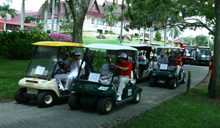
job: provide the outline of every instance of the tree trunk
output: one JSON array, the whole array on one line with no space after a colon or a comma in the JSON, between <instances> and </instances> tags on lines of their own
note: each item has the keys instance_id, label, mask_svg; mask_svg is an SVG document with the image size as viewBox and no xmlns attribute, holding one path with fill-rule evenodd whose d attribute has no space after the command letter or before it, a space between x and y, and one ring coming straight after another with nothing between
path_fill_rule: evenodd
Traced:
<instances>
[{"instance_id":1,"label":"tree trunk","mask_svg":"<svg viewBox=\"0 0 220 128\"><path fill-rule=\"evenodd\" d=\"M150 43L153 43L153 38L154 28L152 26L150 29Z\"/></svg>"},{"instance_id":2,"label":"tree trunk","mask_svg":"<svg viewBox=\"0 0 220 128\"><path fill-rule=\"evenodd\" d=\"M171 32L170 30L172 37L172 45L173 47L174 39L174 35L175 31L174 28L171 28Z\"/></svg>"},{"instance_id":3,"label":"tree trunk","mask_svg":"<svg viewBox=\"0 0 220 128\"><path fill-rule=\"evenodd\" d=\"M79 43L83 43L82 36L83 29L83 25L85 18L85 16L87 12L90 1L88 0L69 0L68 4L69 4L72 15L73 13L74 19L73 33L72 38L73 42Z\"/></svg>"},{"instance_id":4,"label":"tree trunk","mask_svg":"<svg viewBox=\"0 0 220 128\"><path fill-rule=\"evenodd\" d=\"M25 11L25 0L22 0L22 7L21 11L22 9L21 14L21 30L24 30L24 25Z\"/></svg>"},{"instance_id":5,"label":"tree trunk","mask_svg":"<svg viewBox=\"0 0 220 128\"><path fill-rule=\"evenodd\" d=\"M220 68L219 70L220 64L220 2L219 0L215 0L215 10L216 22L215 31L214 48L214 69L213 80L211 96L213 98L220 99Z\"/></svg>"},{"instance_id":6,"label":"tree trunk","mask_svg":"<svg viewBox=\"0 0 220 128\"><path fill-rule=\"evenodd\" d=\"M122 43L122 39L123 29L123 23L124 17L122 17L121 25L120 36L120 43ZM122 0L122 4L121 8L122 6L121 11L122 16L123 14L123 12L124 0Z\"/></svg>"},{"instance_id":7,"label":"tree trunk","mask_svg":"<svg viewBox=\"0 0 220 128\"><path fill-rule=\"evenodd\" d=\"M55 0L52 0L52 19L51 32L52 34L54 31L54 19L55 5Z\"/></svg>"},{"instance_id":8,"label":"tree trunk","mask_svg":"<svg viewBox=\"0 0 220 128\"><path fill-rule=\"evenodd\" d=\"M47 25L48 11L48 3L44 3L46 4L46 8L44 12L44 31L47 32Z\"/></svg>"},{"instance_id":9,"label":"tree trunk","mask_svg":"<svg viewBox=\"0 0 220 128\"><path fill-rule=\"evenodd\" d=\"M165 25L164 30L164 46L166 46L167 33L167 30Z\"/></svg>"},{"instance_id":10,"label":"tree trunk","mask_svg":"<svg viewBox=\"0 0 220 128\"><path fill-rule=\"evenodd\" d=\"M56 32L59 33L60 33L60 10L58 9L57 24L56 28Z\"/></svg>"},{"instance_id":11,"label":"tree trunk","mask_svg":"<svg viewBox=\"0 0 220 128\"><path fill-rule=\"evenodd\" d=\"M144 29L143 32L144 30L143 39L143 43L142 44L146 43L145 42L145 28L142 29Z\"/></svg>"},{"instance_id":12,"label":"tree trunk","mask_svg":"<svg viewBox=\"0 0 220 128\"><path fill-rule=\"evenodd\" d=\"M6 20L7 16L5 16L4 21L4 31L6 31ZM6 13L6 15L7 15L7 14Z\"/></svg>"},{"instance_id":13,"label":"tree trunk","mask_svg":"<svg viewBox=\"0 0 220 128\"><path fill-rule=\"evenodd\" d=\"M141 29L139 29L139 36L138 34L139 43L141 43L140 37L141 31L140 33Z\"/></svg>"}]
</instances>

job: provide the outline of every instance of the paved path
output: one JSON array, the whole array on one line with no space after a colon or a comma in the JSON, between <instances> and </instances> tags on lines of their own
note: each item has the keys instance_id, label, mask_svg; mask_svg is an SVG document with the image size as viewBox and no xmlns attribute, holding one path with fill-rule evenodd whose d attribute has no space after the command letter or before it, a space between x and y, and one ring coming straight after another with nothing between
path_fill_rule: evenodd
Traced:
<instances>
[{"instance_id":1,"label":"paved path","mask_svg":"<svg viewBox=\"0 0 220 128\"><path fill-rule=\"evenodd\" d=\"M36 102L32 102L28 104L17 104L15 101L7 103L0 103L0 128L30 128L28 127L35 128L79 128L110 127L115 124L123 120L131 119L131 117L139 115L139 114L156 106L170 98L181 93L185 92L186 88L186 83L179 86L174 90L158 87L149 87L149 83L146 82L139 85L143 88L142 97L140 103L134 105L128 103L121 106L117 107L113 110L111 114L107 115L100 115L97 111L93 110L84 109L75 111L70 111L68 104L63 103L49 108L38 108ZM201 81L204 78L208 71L208 67L190 66L186 65L184 68L185 72L192 71L192 85L194 85Z\"/></svg>"}]
</instances>

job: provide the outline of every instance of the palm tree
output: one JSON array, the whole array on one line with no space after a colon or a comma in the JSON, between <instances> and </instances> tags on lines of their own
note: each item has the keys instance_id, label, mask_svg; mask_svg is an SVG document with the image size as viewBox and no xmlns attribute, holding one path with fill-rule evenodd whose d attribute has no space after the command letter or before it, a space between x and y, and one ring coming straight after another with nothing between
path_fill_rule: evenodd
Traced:
<instances>
[{"instance_id":1,"label":"palm tree","mask_svg":"<svg viewBox=\"0 0 220 128\"><path fill-rule=\"evenodd\" d=\"M43 31L45 31L46 33L47 29L47 25L48 13L48 2L51 0L45 0L44 4L43 5L41 15L44 13L44 24Z\"/></svg>"},{"instance_id":2,"label":"palm tree","mask_svg":"<svg viewBox=\"0 0 220 128\"><path fill-rule=\"evenodd\" d=\"M54 29L54 20L55 6L55 0L52 0L52 20L51 33L53 33Z\"/></svg>"},{"instance_id":3,"label":"palm tree","mask_svg":"<svg viewBox=\"0 0 220 128\"><path fill-rule=\"evenodd\" d=\"M57 17L57 21L56 32L59 33L60 31L60 14L61 8L61 4L60 0L57 0L57 5L56 3L57 7L57 11L58 10L57 14L58 12Z\"/></svg>"},{"instance_id":4,"label":"palm tree","mask_svg":"<svg viewBox=\"0 0 220 128\"><path fill-rule=\"evenodd\" d=\"M22 0L22 4L21 15L21 30L25 29L24 28L24 24L25 14L25 0Z\"/></svg>"},{"instance_id":5,"label":"palm tree","mask_svg":"<svg viewBox=\"0 0 220 128\"><path fill-rule=\"evenodd\" d=\"M118 22L118 17L120 16L116 13L117 7L114 5L106 5L104 8L105 13L103 17L102 17L107 24L108 22L108 24L110 27L110 31L112 31L112 26L114 26L114 24Z\"/></svg>"},{"instance_id":6,"label":"palm tree","mask_svg":"<svg viewBox=\"0 0 220 128\"><path fill-rule=\"evenodd\" d=\"M13 17L17 15L17 11L15 9L11 9L9 5L5 5L5 4L2 6L0 6L0 14L3 19L4 17L4 32L6 29L6 24L7 14L11 15L11 17Z\"/></svg>"},{"instance_id":7,"label":"palm tree","mask_svg":"<svg viewBox=\"0 0 220 128\"><path fill-rule=\"evenodd\" d=\"M175 38L179 37L181 33L180 29L176 26L173 27L167 30L170 32L170 35L168 36L172 37L172 44L173 46L173 42Z\"/></svg>"}]
</instances>

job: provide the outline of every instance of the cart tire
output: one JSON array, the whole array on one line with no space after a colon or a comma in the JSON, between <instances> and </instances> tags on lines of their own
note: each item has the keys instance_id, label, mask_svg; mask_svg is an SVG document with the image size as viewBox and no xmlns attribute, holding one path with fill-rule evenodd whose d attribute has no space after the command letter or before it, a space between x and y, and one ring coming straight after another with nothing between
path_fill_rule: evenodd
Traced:
<instances>
[{"instance_id":1,"label":"cart tire","mask_svg":"<svg viewBox=\"0 0 220 128\"><path fill-rule=\"evenodd\" d=\"M40 92L37 97L37 99L39 107L49 107L53 106L56 100L56 98L53 92L45 91L47 92L43 91L45 92Z\"/></svg>"},{"instance_id":2,"label":"cart tire","mask_svg":"<svg viewBox=\"0 0 220 128\"><path fill-rule=\"evenodd\" d=\"M97 109L99 112L99 113L104 115L108 114L112 111L113 107L113 99L109 97L107 97L99 99L97 105Z\"/></svg>"},{"instance_id":3,"label":"cart tire","mask_svg":"<svg viewBox=\"0 0 220 128\"><path fill-rule=\"evenodd\" d=\"M18 103L27 103L31 100L26 98L25 97L24 99L23 94L27 92L26 88L21 88L17 90L15 94L15 99L17 102Z\"/></svg>"},{"instance_id":4,"label":"cart tire","mask_svg":"<svg viewBox=\"0 0 220 128\"><path fill-rule=\"evenodd\" d=\"M177 87L177 80L175 79L171 79L169 82L169 88L174 89Z\"/></svg>"},{"instance_id":5,"label":"cart tire","mask_svg":"<svg viewBox=\"0 0 220 128\"><path fill-rule=\"evenodd\" d=\"M133 99L131 103L135 104L139 103L139 102L141 98L141 92L139 90L134 94Z\"/></svg>"},{"instance_id":6,"label":"cart tire","mask_svg":"<svg viewBox=\"0 0 220 128\"><path fill-rule=\"evenodd\" d=\"M69 97L68 102L70 109L74 110L78 110L80 107L80 99L79 95L75 94L73 94Z\"/></svg>"},{"instance_id":7,"label":"cart tire","mask_svg":"<svg viewBox=\"0 0 220 128\"><path fill-rule=\"evenodd\" d=\"M150 87L155 87L156 86L155 83L155 78L152 78L151 76L150 81Z\"/></svg>"}]
</instances>

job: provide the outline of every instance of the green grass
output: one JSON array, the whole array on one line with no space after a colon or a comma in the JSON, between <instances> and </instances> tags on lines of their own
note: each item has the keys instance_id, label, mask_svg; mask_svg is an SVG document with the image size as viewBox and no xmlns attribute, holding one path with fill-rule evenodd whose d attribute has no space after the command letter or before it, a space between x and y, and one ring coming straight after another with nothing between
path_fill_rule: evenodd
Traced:
<instances>
[{"instance_id":1,"label":"green grass","mask_svg":"<svg viewBox=\"0 0 220 128\"><path fill-rule=\"evenodd\" d=\"M119 38L118 40L117 37L108 37L105 39L99 39L95 37L83 36L83 40L84 44L100 43L113 44L119 44L120 42ZM133 39L132 41L125 40L121 43L138 43L138 40Z\"/></svg>"},{"instance_id":2,"label":"green grass","mask_svg":"<svg viewBox=\"0 0 220 128\"><path fill-rule=\"evenodd\" d=\"M220 102L216 100L209 99L206 95L207 91L207 89L193 89L189 95L185 94L183 94L174 98L151 110L147 111L142 114L127 121L123 122L116 126L114 127L117 128L135 128L133 127L140 128L219 128L220 126Z\"/></svg>"},{"instance_id":3,"label":"green grass","mask_svg":"<svg viewBox=\"0 0 220 128\"><path fill-rule=\"evenodd\" d=\"M17 88L19 88L18 83L19 80L25 76L26 69L29 62L29 60L11 60L5 59L0 56L0 99L3 98L14 98L14 94Z\"/></svg>"}]
</instances>

